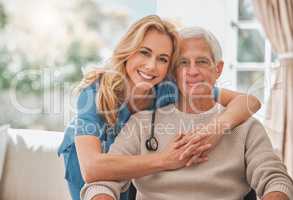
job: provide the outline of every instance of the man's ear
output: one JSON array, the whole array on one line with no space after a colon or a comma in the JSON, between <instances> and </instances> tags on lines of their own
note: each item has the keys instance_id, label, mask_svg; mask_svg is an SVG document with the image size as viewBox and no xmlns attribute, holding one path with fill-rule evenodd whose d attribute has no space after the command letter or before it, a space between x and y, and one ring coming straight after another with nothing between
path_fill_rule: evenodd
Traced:
<instances>
[{"instance_id":1,"label":"man's ear","mask_svg":"<svg viewBox=\"0 0 293 200\"><path fill-rule=\"evenodd\" d=\"M224 65L224 61L219 61L216 66L216 70L217 76L216 74L217 77L216 78L218 79L222 73Z\"/></svg>"}]
</instances>

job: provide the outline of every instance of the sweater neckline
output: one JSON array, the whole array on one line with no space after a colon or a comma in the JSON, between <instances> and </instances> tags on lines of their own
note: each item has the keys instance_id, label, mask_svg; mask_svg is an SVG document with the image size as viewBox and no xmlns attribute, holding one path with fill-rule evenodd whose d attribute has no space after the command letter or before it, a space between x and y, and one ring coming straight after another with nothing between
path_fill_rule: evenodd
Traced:
<instances>
[{"instance_id":1,"label":"sweater neckline","mask_svg":"<svg viewBox=\"0 0 293 200\"><path fill-rule=\"evenodd\" d=\"M216 103L215 104L213 107L206 111L199 113L189 113L180 111L177 107L176 104L174 104L170 105L171 109L175 112L174 113L182 117L193 118L193 119L197 118L201 118L213 115L218 113L223 110L223 108L220 104Z\"/></svg>"}]
</instances>

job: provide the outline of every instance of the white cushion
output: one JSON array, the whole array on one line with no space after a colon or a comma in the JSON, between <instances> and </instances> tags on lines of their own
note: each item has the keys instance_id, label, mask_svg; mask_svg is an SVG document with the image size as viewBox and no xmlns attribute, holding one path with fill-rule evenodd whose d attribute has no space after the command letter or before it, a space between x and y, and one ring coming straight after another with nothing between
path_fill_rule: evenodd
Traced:
<instances>
[{"instance_id":1,"label":"white cushion","mask_svg":"<svg viewBox=\"0 0 293 200\"><path fill-rule=\"evenodd\" d=\"M57 150L63 138L63 133L37 130L31 130L9 129L8 134L8 141L5 166L4 169L3 179L0 185L0 199L7 200L40 200L38 199L47 200L70 200L68 189L64 177L64 170L63 159L57 157Z\"/></svg>"}]
</instances>

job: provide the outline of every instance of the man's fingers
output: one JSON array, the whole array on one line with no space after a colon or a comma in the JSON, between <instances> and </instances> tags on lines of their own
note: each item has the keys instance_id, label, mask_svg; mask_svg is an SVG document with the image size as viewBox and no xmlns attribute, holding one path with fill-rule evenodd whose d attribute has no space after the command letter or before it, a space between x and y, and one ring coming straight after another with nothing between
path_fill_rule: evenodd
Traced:
<instances>
[{"instance_id":1,"label":"man's fingers","mask_svg":"<svg viewBox=\"0 0 293 200\"><path fill-rule=\"evenodd\" d=\"M192 145L201 141L207 138L209 135L205 134L199 134L201 135L197 135L193 136L187 144L187 146L190 145Z\"/></svg>"},{"instance_id":2,"label":"man's fingers","mask_svg":"<svg viewBox=\"0 0 293 200\"><path fill-rule=\"evenodd\" d=\"M185 166L188 167L192 165L190 164L192 164L199 158L196 156L194 156L190 158L188 162L187 162Z\"/></svg>"},{"instance_id":3,"label":"man's fingers","mask_svg":"<svg viewBox=\"0 0 293 200\"><path fill-rule=\"evenodd\" d=\"M187 147L180 156L179 160L182 160L186 158L187 157L194 155L193 152L200 147L200 143L196 143L190 146L187 146Z\"/></svg>"},{"instance_id":4,"label":"man's fingers","mask_svg":"<svg viewBox=\"0 0 293 200\"><path fill-rule=\"evenodd\" d=\"M182 160L190 156L192 156L200 154L203 152L210 150L210 149L212 145L210 144L205 144L201 145L200 143L197 143L189 147L180 155L179 160Z\"/></svg>"},{"instance_id":5,"label":"man's fingers","mask_svg":"<svg viewBox=\"0 0 293 200\"><path fill-rule=\"evenodd\" d=\"M177 142L185 135L181 134L177 134L175 138L174 137L174 142Z\"/></svg>"},{"instance_id":6,"label":"man's fingers","mask_svg":"<svg viewBox=\"0 0 293 200\"><path fill-rule=\"evenodd\" d=\"M192 155L196 155L201 154L201 153L209 150L212 146L211 144L205 144L201 146L196 149L192 152Z\"/></svg>"},{"instance_id":7,"label":"man's fingers","mask_svg":"<svg viewBox=\"0 0 293 200\"><path fill-rule=\"evenodd\" d=\"M195 162L193 163L198 164L208 161L208 157L207 156L205 157L201 157L197 158Z\"/></svg>"},{"instance_id":8,"label":"man's fingers","mask_svg":"<svg viewBox=\"0 0 293 200\"><path fill-rule=\"evenodd\" d=\"M174 146L175 148L176 149L181 148L183 146L187 144L191 137L190 135L182 135L185 137L181 137L178 141L177 139L177 143L176 141Z\"/></svg>"},{"instance_id":9,"label":"man's fingers","mask_svg":"<svg viewBox=\"0 0 293 200\"><path fill-rule=\"evenodd\" d=\"M209 149L201 153L202 158L203 157L207 156L211 149L209 147Z\"/></svg>"},{"instance_id":10,"label":"man's fingers","mask_svg":"<svg viewBox=\"0 0 293 200\"><path fill-rule=\"evenodd\" d=\"M188 141L185 139L183 138L181 139L175 143L174 148L176 149L180 148L186 144L187 144Z\"/></svg>"},{"instance_id":11,"label":"man's fingers","mask_svg":"<svg viewBox=\"0 0 293 200\"><path fill-rule=\"evenodd\" d=\"M193 164L198 164L208 161L208 157L206 156L203 157L201 156L202 157L194 156L186 163L186 167L188 167L192 165Z\"/></svg>"},{"instance_id":12,"label":"man's fingers","mask_svg":"<svg viewBox=\"0 0 293 200\"><path fill-rule=\"evenodd\" d=\"M189 146L193 146L193 145L202 141L209 137L211 135L205 134L194 135L192 134L183 134L183 137L178 138L175 142L174 148L177 149L178 149L185 145L185 148L188 148Z\"/></svg>"}]
</instances>

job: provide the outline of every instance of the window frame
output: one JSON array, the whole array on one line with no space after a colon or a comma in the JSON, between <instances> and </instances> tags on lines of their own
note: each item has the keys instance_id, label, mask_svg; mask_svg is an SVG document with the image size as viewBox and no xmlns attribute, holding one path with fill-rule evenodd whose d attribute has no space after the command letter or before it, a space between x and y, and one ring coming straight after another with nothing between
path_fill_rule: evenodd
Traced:
<instances>
[{"instance_id":1,"label":"window frame","mask_svg":"<svg viewBox=\"0 0 293 200\"><path fill-rule=\"evenodd\" d=\"M234 49L234 53L232 55L232 61L231 68L233 71L233 86L237 91L239 88L237 81L238 79L238 72L245 71L262 71L264 74L264 95L262 104L263 104L262 108L256 113L255 117L263 122L265 118L266 102L268 102L270 93L270 85L271 81L270 80L271 68L273 63L272 58L272 49L269 41L266 37L263 31L260 23L255 18L251 20L239 20L239 4L240 0L235 0L233 5L234 11L232 15L231 26L233 30L233 38L236 40L231 44L233 45L232 49ZM259 31L259 32L264 39L265 44L264 49L264 62L238 62L237 56L238 50L238 42L239 38L238 31L239 29L244 30L248 30L250 29Z\"/></svg>"}]
</instances>

